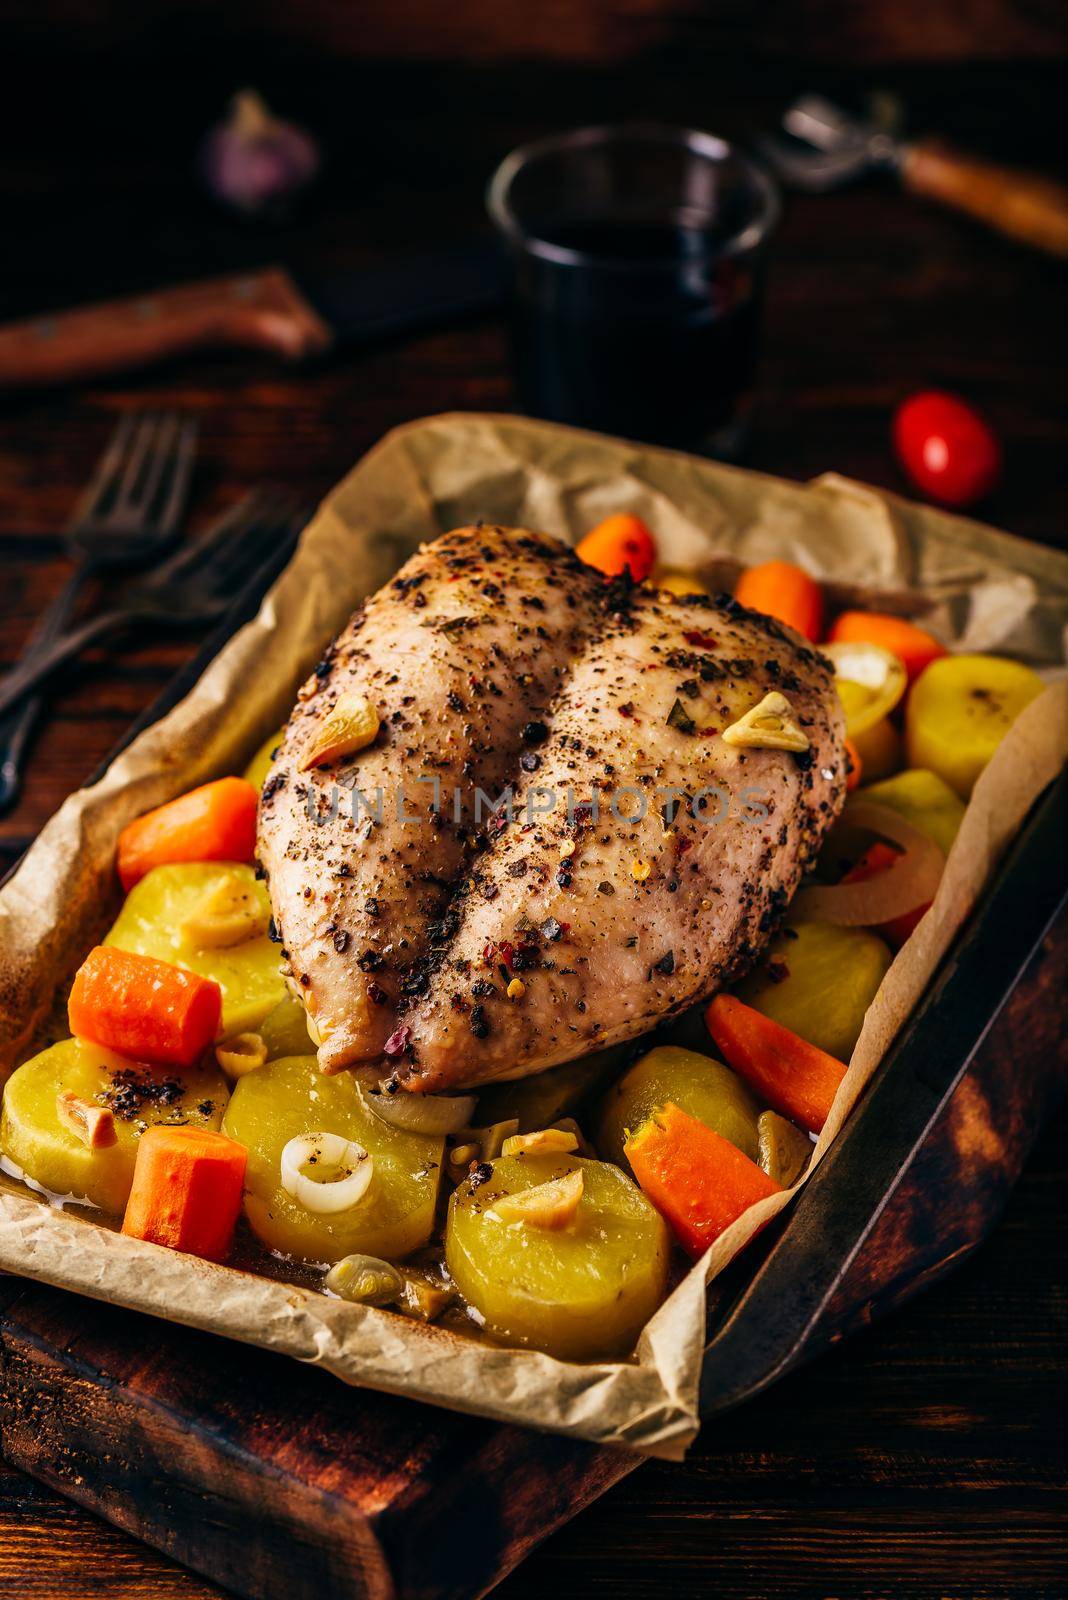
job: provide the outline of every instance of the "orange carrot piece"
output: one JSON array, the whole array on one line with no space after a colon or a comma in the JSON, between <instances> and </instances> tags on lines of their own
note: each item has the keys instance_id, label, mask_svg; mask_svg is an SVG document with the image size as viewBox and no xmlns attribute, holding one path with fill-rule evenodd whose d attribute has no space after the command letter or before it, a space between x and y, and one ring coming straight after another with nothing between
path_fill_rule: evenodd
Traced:
<instances>
[{"instance_id":1,"label":"orange carrot piece","mask_svg":"<svg viewBox=\"0 0 1068 1600\"><path fill-rule=\"evenodd\" d=\"M829 640L833 642L864 642L877 644L894 654L904 665L910 685L931 662L948 654L946 647L930 634L904 619L885 614L847 611L837 617L829 633Z\"/></svg>"},{"instance_id":2,"label":"orange carrot piece","mask_svg":"<svg viewBox=\"0 0 1068 1600\"><path fill-rule=\"evenodd\" d=\"M684 1248L695 1259L756 1201L780 1191L780 1186L733 1144L669 1101L626 1140L625 1151L641 1189L666 1219Z\"/></svg>"},{"instance_id":3,"label":"orange carrot piece","mask_svg":"<svg viewBox=\"0 0 1068 1600\"><path fill-rule=\"evenodd\" d=\"M716 996L706 1009L706 1024L725 1060L750 1086L767 1105L815 1134L822 1129L846 1069L844 1064L735 997L723 994Z\"/></svg>"},{"instance_id":4,"label":"orange carrot piece","mask_svg":"<svg viewBox=\"0 0 1068 1600\"><path fill-rule=\"evenodd\" d=\"M857 863L842 879L842 883L854 883L866 881L891 868L900 857L898 851L882 841L876 841L867 850ZM910 936L930 906L929 902L877 926L874 930L896 949L900 948Z\"/></svg>"},{"instance_id":5,"label":"orange carrot piece","mask_svg":"<svg viewBox=\"0 0 1068 1600\"><path fill-rule=\"evenodd\" d=\"M793 564L783 561L769 561L748 569L742 574L735 591L735 598L744 606L771 616L793 628L814 643L822 637L823 599L821 587L807 572Z\"/></svg>"},{"instance_id":6,"label":"orange carrot piece","mask_svg":"<svg viewBox=\"0 0 1068 1600\"><path fill-rule=\"evenodd\" d=\"M245 1147L218 1132L189 1126L157 1124L144 1131L138 1145L133 1181L122 1226L122 1233L214 1261L221 1261L229 1251L241 1204L247 1156Z\"/></svg>"},{"instance_id":7,"label":"orange carrot piece","mask_svg":"<svg viewBox=\"0 0 1068 1600\"><path fill-rule=\"evenodd\" d=\"M582 561L609 576L618 576L628 567L635 582L641 582L649 575L656 561L656 545L650 530L640 518L631 514L619 513L606 518L585 536L575 550Z\"/></svg>"},{"instance_id":8,"label":"orange carrot piece","mask_svg":"<svg viewBox=\"0 0 1068 1600\"><path fill-rule=\"evenodd\" d=\"M844 741L847 758L847 767L846 786L847 792L851 792L858 788L862 780L863 768L862 758L854 742L847 737Z\"/></svg>"},{"instance_id":9,"label":"orange carrot piece","mask_svg":"<svg viewBox=\"0 0 1068 1600\"><path fill-rule=\"evenodd\" d=\"M67 1006L71 1034L137 1060L186 1068L196 1062L217 1034L221 1013L221 990L217 983L162 961L109 946L96 946L77 972Z\"/></svg>"},{"instance_id":10,"label":"orange carrot piece","mask_svg":"<svg viewBox=\"0 0 1068 1600\"><path fill-rule=\"evenodd\" d=\"M257 790L243 778L227 777L200 787L134 820L121 831L118 843L118 871L123 888L128 892L151 868L164 863L223 860L245 862L253 859L255 849Z\"/></svg>"}]
</instances>

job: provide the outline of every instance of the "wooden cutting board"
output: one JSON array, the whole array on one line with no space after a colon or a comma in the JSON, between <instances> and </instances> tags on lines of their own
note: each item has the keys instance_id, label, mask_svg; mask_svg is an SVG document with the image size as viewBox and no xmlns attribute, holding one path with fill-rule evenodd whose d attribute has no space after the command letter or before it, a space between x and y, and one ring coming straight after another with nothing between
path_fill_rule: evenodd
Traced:
<instances>
[{"instance_id":1,"label":"wooden cutting board","mask_svg":"<svg viewBox=\"0 0 1068 1600\"><path fill-rule=\"evenodd\" d=\"M0 1441L5 1459L243 1597L261 1600L322 1600L331 1595L467 1600L491 1587L536 1544L641 1462L632 1455L458 1416L398 1399L346 1388L327 1374L260 1351L9 1278L0 1280ZM813 1348L820 1348L900 1304L969 1253L993 1225L1043 1119L1062 1095L1068 1073L1068 1029L1063 998L1068 989L1068 918L1047 938L837 1292Z\"/></svg>"}]
</instances>

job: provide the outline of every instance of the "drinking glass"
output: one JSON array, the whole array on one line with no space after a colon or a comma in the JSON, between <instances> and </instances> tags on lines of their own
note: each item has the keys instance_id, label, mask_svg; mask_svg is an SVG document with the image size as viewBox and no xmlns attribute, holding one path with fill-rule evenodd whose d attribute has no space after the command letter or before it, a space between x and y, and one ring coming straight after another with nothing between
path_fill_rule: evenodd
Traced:
<instances>
[{"instance_id":1,"label":"drinking glass","mask_svg":"<svg viewBox=\"0 0 1068 1600\"><path fill-rule=\"evenodd\" d=\"M763 257L779 210L777 189L763 169L736 147L707 133L672 126L633 124L582 129L522 146L503 161L490 182L487 199L490 216L506 242L514 273L512 339L520 403L533 415L651 442L723 455L737 452L751 400L759 329Z\"/></svg>"}]
</instances>

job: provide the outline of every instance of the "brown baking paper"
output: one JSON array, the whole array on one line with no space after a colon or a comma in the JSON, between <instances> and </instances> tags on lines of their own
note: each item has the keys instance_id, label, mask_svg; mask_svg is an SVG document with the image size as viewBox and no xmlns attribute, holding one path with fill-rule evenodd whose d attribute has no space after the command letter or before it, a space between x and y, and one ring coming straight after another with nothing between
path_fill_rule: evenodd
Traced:
<instances>
[{"instance_id":1,"label":"brown baking paper","mask_svg":"<svg viewBox=\"0 0 1068 1600\"><path fill-rule=\"evenodd\" d=\"M1068 628L1068 558L989 529L829 475L806 487L692 458L508 417L452 414L395 431L328 497L255 620L238 633L179 707L137 739L97 784L68 798L0 895L0 1075L50 1038L48 1019L87 948L103 933L117 906L113 861L118 830L133 817L199 782L241 768L259 742L285 718L303 676L361 598L381 585L420 542L456 525L482 520L539 529L574 540L610 511L636 511L654 527L663 561L729 584L740 565L776 555L795 559L827 583L838 603L860 597L917 616L958 649L985 649L1018 656L1055 676L1064 663ZM787 1198L777 1196L749 1210L688 1274L647 1326L633 1362L572 1365L532 1352L499 1349L451 1332L129 1239L0 1178L0 1268L317 1363L346 1381L500 1419L677 1459L695 1436L707 1282ZM1068 680L1060 679L1024 712L977 786L932 909L891 967L871 1008L814 1160L819 1160L874 1067L916 1001L1032 802L1058 771L1068 751Z\"/></svg>"}]
</instances>

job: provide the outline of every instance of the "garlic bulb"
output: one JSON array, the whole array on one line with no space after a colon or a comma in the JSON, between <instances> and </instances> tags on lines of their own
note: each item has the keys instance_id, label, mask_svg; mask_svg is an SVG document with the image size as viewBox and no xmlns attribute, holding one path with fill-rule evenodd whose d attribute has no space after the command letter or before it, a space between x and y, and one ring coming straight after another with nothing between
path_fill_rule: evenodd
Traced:
<instances>
[{"instance_id":1,"label":"garlic bulb","mask_svg":"<svg viewBox=\"0 0 1068 1600\"><path fill-rule=\"evenodd\" d=\"M314 139L304 129L275 117L255 90L246 89L234 96L228 119L209 131L201 150L201 168L207 187L220 202L248 215L284 211L290 201L316 177L320 166L320 152Z\"/></svg>"}]
</instances>

